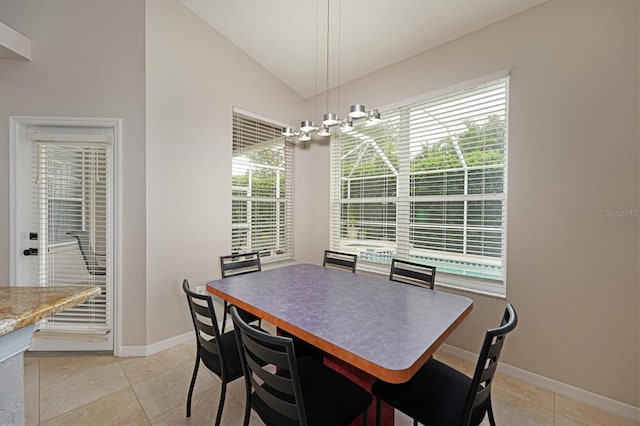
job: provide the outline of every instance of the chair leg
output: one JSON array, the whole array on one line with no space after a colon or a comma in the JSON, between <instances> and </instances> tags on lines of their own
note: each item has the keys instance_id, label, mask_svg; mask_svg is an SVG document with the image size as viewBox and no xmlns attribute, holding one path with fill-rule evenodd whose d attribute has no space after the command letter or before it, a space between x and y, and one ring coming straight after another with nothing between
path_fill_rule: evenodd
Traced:
<instances>
[{"instance_id":1,"label":"chair leg","mask_svg":"<svg viewBox=\"0 0 640 426\"><path fill-rule=\"evenodd\" d=\"M381 411L382 403L380 398L378 397L376 397L376 426L381 426Z\"/></svg>"},{"instance_id":2,"label":"chair leg","mask_svg":"<svg viewBox=\"0 0 640 426\"><path fill-rule=\"evenodd\" d=\"M249 424L251 408L251 391L250 386L247 382L246 390L245 407L244 419L243 422L243 426L248 426Z\"/></svg>"},{"instance_id":3,"label":"chair leg","mask_svg":"<svg viewBox=\"0 0 640 426\"><path fill-rule=\"evenodd\" d=\"M227 311L228 303L225 299L223 309L223 316L222 329L220 332L220 334L224 334L225 330L226 323L227 317Z\"/></svg>"},{"instance_id":4,"label":"chair leg","mask_svg":"<svg viewBox=\"0 0 640 426\"><path fill-rule=\"evenodd\" d=\"M200 359L200 351L198 346L197 350L197 354L193 372L189 390L188 395L186 413L186 417L191 417L191 406L192 396L197 375L199 367Z\"/></svg>"},{"instance_id":5,"label":"chair leg","mask_svg":"<svg viewBox=\"0 0 640 426\"><path fill-rule=\"evenodd\" d=\"M219 426L221 424L221 420L223 408L225 400L226 391L227 383L225 380L222 380L221 390L221 394L218 408L215 422L215 426Z\"/></svg>"},{"instance_id":6,"label":"chair leg","mask_svg":"<svg viewBox=\"0 0 640 426\"><path fill-rule=\"evenodd\" d=\"M489 395L488 401L488 405L487 410L489 418L489 421L491 426L496 426L495 420L492 408L491 399Z\"/></svg>"}]
</instances>

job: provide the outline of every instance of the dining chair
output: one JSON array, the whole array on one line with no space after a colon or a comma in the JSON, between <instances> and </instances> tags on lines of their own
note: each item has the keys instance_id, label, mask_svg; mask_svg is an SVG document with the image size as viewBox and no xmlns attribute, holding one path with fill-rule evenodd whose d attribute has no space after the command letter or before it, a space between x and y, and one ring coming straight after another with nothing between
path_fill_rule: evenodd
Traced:
<instances>
[{"instance_id":1,"label":"dining chair","mask_svg":"<svg viewBox=\"0 0 640 426\"><path fill-rule=\"evenodd\" d=\"M354 273L356 272L357 255L349 253L337 252L338 251L325 250L323 260L323 266L327 266L334 267L339 269L348 270Z\"/></svg>"},{"instance_id":2,"label":"dining chair","mask_svg":"<svg viewBox=\"0 0 640 426\"><path fill-rule=\"evenodd\" d=\"M291 338L296 349L296 356L299 357L305 356L313 358L322 363L324 359L324 351L316 346L300 338L285 331L280 329L278 335L285 337Z\"/></svg>"},{"instance_id":3,"label":"dining chair","mask_svg":"<svg viewBox=\"0 0 640 426\"><path fill-rule=\"evenodd\" d=\"M381 401L385 402L412 418L415 426L418 422L427 425L479 425L488 412L490 426L496 426L491 403L491 389L500 356L507 334L514 330L517 324L517 315L512 305L507 304L500 326L486 332L484 340L472 378L431 357L424 365L406 384L392 384L377 380L372 387L372 392L376 397L376 424L380 424Z\"/></svg>"},{"instance_id":4,"label":"dining chair","mask_svg":"<svg viewBox=\"0 0 640 426\"><path fill-rule=\"evenodd\" d=\"M367 421L367 410L373 398L368 392L350 380L314 359L309 357L296 357L294 344L291 338L271 335L250 326L239 316L237 308L232 306L231 314L245 379L246 391L246 399L244 425L248 425L252 407L267 426L288 424L311 425L347 425L362 415L364 425Z\"/></svg>"},{"instance_id":5,"label":"dining chair","mask_svg":"<svg viewBox=\"0 0 640 426\"><path fill-rule=\"evenodd\" d=\"M106 266L105 262L106 258L106 254L99 254L94 251L90 243L88 233L85 231L70 231L65 233L75 238L77 242L86 267L89 274L96 276L102 276L106 275Z\"/></svg>"},{"instance_id":6,"label":"dining chair","mask_svg":"<svg viewBox=\"0 0 640 426\"><path fill-rule=\"evenodd\" d=\"M259 251L246 253L220 256L220 266L222 278L261 271L261 261ZM241 317L248 323L258 321L258 325L261 326L261 318L244 310L240 309L239 308ZM225 314L223 318L222 329L222 333L224 333L227 320L227 314L230 314L231 304L230 306L226 300L224 302L223 311Z\"/></svg>"},{"instance_id":7,"label":"dining chair","mask_svg":"<svg viewBox=\"0 0 640 426\"><path fill-rule=\"evenodd\" d=\"M389 279L393 281L425 287L432 289L434 288L435 281L436 267L397 259L393 258L391 265Z\"/></svg>"},{"instance_id":8,"label":"dining chair","mask_svg":"<svg viewBox=\"0 0 640 426\"><path fill-rule=\"evenodd\" d=\"M220 425L226 393L227 383L244 376L234 332L220 334L211 296L197 293L191 290L187 279L183 280L183 289L187 298L196 335L196 342L197 346L196 357L193 373L188 393L186 413L186 417L190 417L192 396L201 360L205 367L220 378L222 384L215 425Z\"/></svg>"}]
</instances>

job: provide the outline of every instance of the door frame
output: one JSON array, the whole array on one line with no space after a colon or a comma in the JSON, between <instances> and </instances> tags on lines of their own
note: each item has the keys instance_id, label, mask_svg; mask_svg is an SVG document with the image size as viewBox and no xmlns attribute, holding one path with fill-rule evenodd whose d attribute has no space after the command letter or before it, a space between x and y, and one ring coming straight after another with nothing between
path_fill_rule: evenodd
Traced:
<instances>
[{"instance_id":1,"label":"door frame","mask_svg":"<svg viewBox=\"0 0 640 426\"><path fill-rule=\"evenodd\" d=\"M113 291L113 352L116 356L120 355L122 348L122 301L123 297L121 289L122 276L121 259L122 252L121 247L122 188L121 169L122 119L118 118L55 117L35 116L9 116L10 141L9 146L9 209L10 223L9 246L9 287L17 286L16 280L19 245L17 231L17 216L23 212L18 212L17 195L24 192L25 188L18 188L18 180L17 175L19 167L17 155L18 143L24 142L27 126L63 126L86 127L105 127L112 128L114 136L113 147L113 192Z\"/></svg>"}]
</instances>

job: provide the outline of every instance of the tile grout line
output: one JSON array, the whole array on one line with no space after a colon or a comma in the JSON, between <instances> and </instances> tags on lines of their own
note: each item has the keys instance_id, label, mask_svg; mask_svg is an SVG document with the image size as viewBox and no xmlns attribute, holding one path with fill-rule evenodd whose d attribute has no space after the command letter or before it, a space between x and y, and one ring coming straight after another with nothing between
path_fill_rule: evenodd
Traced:
<instances>
[{"instance_id":1,"label":"tile grout line","mask_svg":"<svg viewBox=\"0 0 640 426\"><path fill-rule=\"evenodd\" d=\"M74 411L82 408L87 406L100 400L108 397L116 393L120 392L126 388L116 390L101 397L95 400L91 401L69 410L59 414L51 418L46 420L46 423L68 414ZM39 400L42 393L40 385L40 357L38 357L38 386ZM130 389L131 387L130 383L126 374L116 357L114 357L127 381ZM42 424L41 419L41 410L40 403L39 401L38 414L38 425ZM54 385L58 381L48 384L47 386ZM146 419L146 412L145 417Z\"/></svg>"},{"instance_id":2,"label":"tile grout line","mask_svg":"<svg viewBox=\"0 0 640 426\"><path fill-rule=\"evenodd\" d=\"M152 420L146 410L145 407L140 400L138 394L135 390L134 385L131 383L129 378L121 364L121 368L122 368L128 383L131 390L135 396L136 400L138 403L144 414L147 423L151 424ZM148 380L150 380L154 377L151 377L146 379L139 382L138 384L141 384ZM152 418L156 419L159 415L165 414L163 413L156 416ZM168 410L167 411L174 408L173 407Z\"/></svg>"},{"instance_id":3,"label":"tile grout line","mask_svg":"<svg viewBox=\"0 0 640 426\"><path fill-rule=\"evenodd\" d=\"M147 411L142 403L139 399L138 395L134 388L134 385L129 381L132 389L147 419L150 424L153 420L158 418L177 408L183 404L177 404L172 406L152 417L148 415ZM193 362L194 360L189 350L185 348L183 345L177 345L184 354L188 355L189 361L185 362L184 365L189 365L189 371L192 371L193 367ZM214 386L212 389L220 385L215 375L212 375L214 379ZM203 364L201 359L199 373L203 370L209 372ZM176 364L171 367L170 370L179 369L182 364ZM139 385L154 378L150 377L136 384ZM194 393L192 403L200 396ZM166 370L162 373L170 371ZM129 379L125 372L128 381ZM158 354L154 354L153 356Z\"/></svg>"},{"instance_id":4,"label":"tile grout line","mask_svg":"<svg viewBox=\"0 0 640 426\"><path fill-rule=\"evenodd\" d=\"M150 420L144 407L139 399L139 398L127 374L125 369L122 365L120 357L116 357L117 359L118 364L122 370L125 377L129 386L129 388L134 395L138 404L144 415L145 419L146 422L150 422Z\"/></svg>"},{"instance_id":5,"label":"tile grout line","mask_svg":"<svg viewBox=\"0 0 640 426\"><path fill-rule=\"evenodd\" d=\"M126 387L103 396L97 400L89 402L62 413L46 421L52 421L75 410L80 409L99 400L110 396L114 393L122 391L128 388L135 396L135 400L138 404L138 407L143 411L144 420L143 424L151 425L152 420L148 415L137 393L125 368L125 364L128 358L126 357L114 357L126 380L127 387ZM570 410L565 413L558 413L558 409L563 406L562 399L559 400L560 395L554 392L550 392L553 398L552 403L547 405L551 405L551 410L553 415L551 425L561 425L565 421L571 421L576 423L581 423L587 421L587 424L595 424L594 422L589 423L583 416ZM33 367L37 368L37 375L31 375L31 377L37 378L37 412L34 419L38 425L41 424L42 400L42 386L43 372L41 365L42 357L37 356L35 361ZM187 348L186 344L182 344L180 350L181 355L185 353L189 355L190 361L185 361L183 365L188 366L191 373L193 366L193 359L190 348ZM237 395L233 393L227 387L227 397L231 396L231 400L238 404L242 409L242 416L246 407L246 402L243 404L240 399L240 393ZM510 394L522 402L532 406L537 410L549 410L525 398L520 398L518 394ZM219 378L207 371L201 363L200 374L197 376L202 376L202 371L205 371L211 375L215 382L213 389L220 386ZM181 406L178 402L177 404L154 417L156 419ZM199 396L194 395L194 403L200 398L204 397L202 392ZM251 411L251 419L255 419L255 413ZM173 368L179 367L179 365L175 365ZM499 392L504 392L497 389L495 390ZM132 369L131 373L136 372ZM590 407L587 403L586 408ZM46 386L53 385L51 383ZM185 421L188 420L184 416ZM627 423L619 423L622 424L629 424ZM515 380L520 383L516 378Z\"/></svg>"}]
</instances>

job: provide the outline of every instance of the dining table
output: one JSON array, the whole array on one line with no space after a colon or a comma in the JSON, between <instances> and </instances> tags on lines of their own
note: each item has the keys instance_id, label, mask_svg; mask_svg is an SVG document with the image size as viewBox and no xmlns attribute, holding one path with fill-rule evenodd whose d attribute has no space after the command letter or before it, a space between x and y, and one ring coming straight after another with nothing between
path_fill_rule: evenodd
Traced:
<instances>
[{"instance_id":1,"label":"dining table","mask_svg":"<svg viewBox=\"0 0 640 426\"><path fill-rule=\"evenodd\" d=\"M368 390L373 382L378 379L393 383L404 383L410 379L472 311L474 302L468 297L414 285L395 282L369 274L357 273L310 264L295 264L287 266L223 278L205 284L208 292L275 325L279 330L283 330L315 346L324 352L324 362L359 383ZM386 407L383 416L383 424L393 424L393 411ZM375 419L375 414L368 418Z\"/></svg>"}]
</instances>

